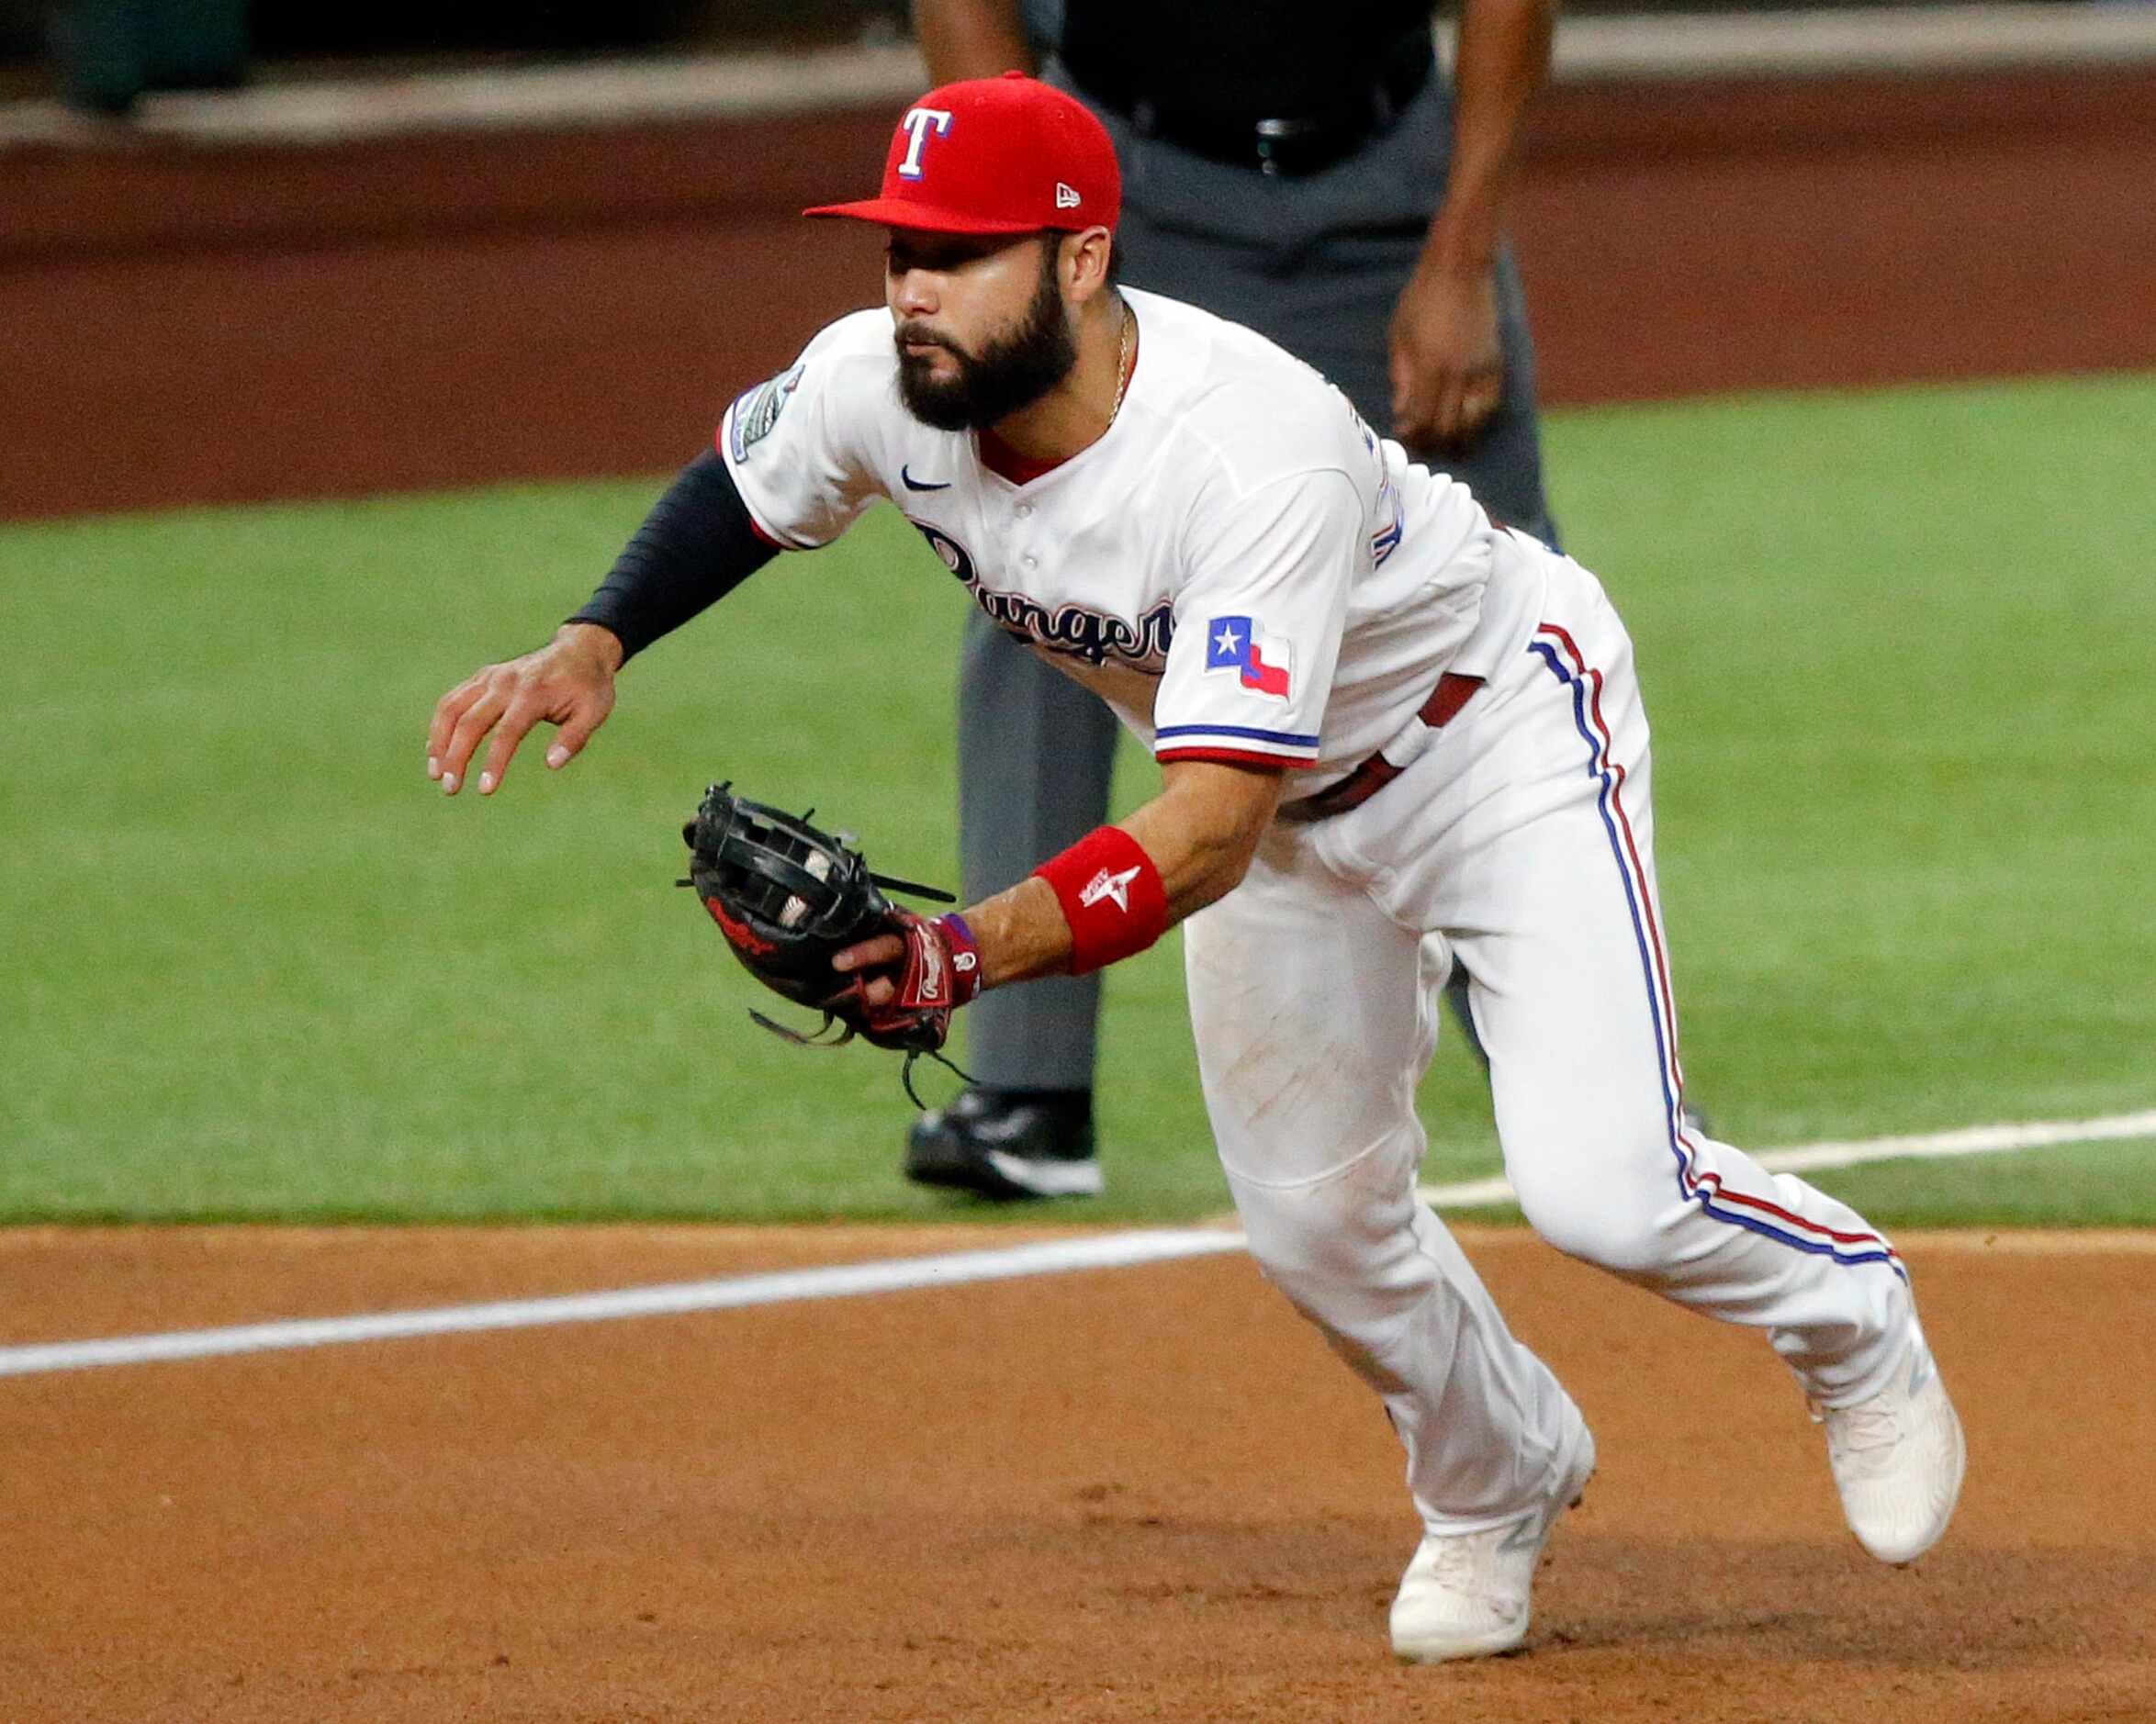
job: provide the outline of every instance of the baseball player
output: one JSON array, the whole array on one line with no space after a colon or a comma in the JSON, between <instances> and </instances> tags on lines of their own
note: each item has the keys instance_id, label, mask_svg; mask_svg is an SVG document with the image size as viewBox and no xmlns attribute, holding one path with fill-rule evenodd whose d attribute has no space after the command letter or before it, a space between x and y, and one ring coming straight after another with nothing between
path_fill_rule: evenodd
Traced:
<instances>
[{"instance_id":1,"label":"baseball player","mask_svg":"<svg viewBox=\"0 0 2156 1724\"><path fill-rule=\"evenodd\" d=\"M1494 528L1468 491L1374 436L1322 376L1241 327L1114 279L1118 167L1100 124L1061 92L1016 74L933 90L900 119L878 198L813 210L887 229L886 307L830 324L785 372L741 396L584 610L541 651L481 671L443 699L430 733L428 771L453 793L490 733L479 789L498 788L521 737L542 718L560 726L548 762L566 764L606 715L622 660L785 549L827 544L878 498L896 503L975 604L1106 701L1162 763L1161 794L982 902L842 950L834 964L874 1002L922 973L957 980L957 996L1115 963L1180 923L1204 1098L1252 1252L1266 1273L1379 1396L1400 1439L1422 1535L1390 1611L1393 1649L1417 1662L1490 1654L1522 1642L1539 1553L1596 1461L1585 1417L1546 1366L1510 1334L1470 1263L1414 1189L1424 1138L1412 1103L1438 1029L1433 1000L1455 956L1469 968L1507 1167L1528 1221L1558 1248L1706 1315L1763 1329L1822 1419L1847 1522L1872 1555L1906 1563L1942 1536L1959 1493L1964 1445L1894 1248L1850 1208L1685 1125L1668 954L1655 888L1649 740L1625 629L1591 574L1525 535Z\"/></svg>"}]
</instances>

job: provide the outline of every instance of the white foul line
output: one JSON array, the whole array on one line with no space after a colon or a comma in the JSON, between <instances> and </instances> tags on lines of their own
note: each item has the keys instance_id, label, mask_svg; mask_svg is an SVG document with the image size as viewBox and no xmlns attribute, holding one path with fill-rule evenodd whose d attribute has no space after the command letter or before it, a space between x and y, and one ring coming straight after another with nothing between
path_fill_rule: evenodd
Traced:
<instances>
[{"instance_id":1,"label":"white foul line","mask_svg":"<svg viewBox=\"0 0 2156 1724\"><path fill-rule=\"evenodd\" d=\"M1227 1230L1153 1228L1028 1245L560 1296L318 1319L293 1320L95 1340L0 1348L0 1376L389 1339L691 1313L942 1286L1097 1268L1118 1267L1242 1249L1242 1235Z\"/></svg>"},{"instance_id":2,"label":"white foul line","mask_svg":"<svg viewBox=\"0 0 2156 1724\"><path fill-rule=\"evenodd\" d=\"M1944 1159L2156 1136L2156 1109L2081 1121L1989 1125L1937 1133L1851 1140L1831 1140L1757 1154L1756 1159L1771 1172L1791 1172L1846 1167L1898 1159ZM1497 1177L1447 1185L1421 1187L1420 1195L1440 1211L1502 1205L1516 1196L1508 1180Z\"/></svg>"},{"instance_id":3,"label":"white foul line","mask_svg":"<svg viewBox=\"0 0 2156 1724\"><path fill-rule=\"evenodd\" d=\"M1240 1251L1246 1242L1240 1232L1223 1228L1163 1228L1129 1231L1026 1245L559 1296L65 1342L0 1347L0 1377L452 1334L665 1315L903 1291L1147 1263ZM2088 1120L1987 1125L1936 1134L1812 1144L1763 1154L1762 1164L1777 1171L1847 1166L1893 1159L1954 1157L2156 1136L2156 1110ZM1510 1202L1512 1189L1502 1178L1423 1188L1424 1197L1442 1209L1471 1208Z\"/></svg>"}]
</instances>

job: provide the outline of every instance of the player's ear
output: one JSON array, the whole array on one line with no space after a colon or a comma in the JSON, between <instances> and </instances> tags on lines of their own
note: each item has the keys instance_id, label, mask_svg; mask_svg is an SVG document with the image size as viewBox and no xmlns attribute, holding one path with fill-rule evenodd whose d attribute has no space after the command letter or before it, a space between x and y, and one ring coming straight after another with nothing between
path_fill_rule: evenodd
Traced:
<instances>
[{"instance_id":1,"label":"player's ear","mask_svg":"<svg viewBox=\"0 0 2156 1724\"><path fill-rule=\"evenodd\" d=\"M1109 229L1098 226L1063 236L1061 242L1061 270L1068 299L1081 308L1114 283L1115 241Z\"/></svg>"}]
</instances>

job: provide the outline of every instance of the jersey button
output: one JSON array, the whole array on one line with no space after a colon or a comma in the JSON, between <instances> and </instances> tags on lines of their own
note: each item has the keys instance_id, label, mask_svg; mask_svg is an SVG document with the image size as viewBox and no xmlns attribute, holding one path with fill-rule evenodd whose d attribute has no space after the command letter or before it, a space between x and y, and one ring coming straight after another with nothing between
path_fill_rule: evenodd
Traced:
<instances>
[{"instance_id":1,"label":"jersey button","mask_svg":"<svg viewBox=\"0 0 2156 1724\"><path fill-rule=\"evenodd\" d=\"M1024 566L1029 569L1037 568L1039 558L1034 554L1027 553L1022 559Z\"/></svg>"},{"instance_id":2,"label":"jersey button","mask_svg":"<svg viewBox=\"0 0 2156 1724\"><path fill-rule=\"evenodd\" d=\"M1016 510L1016 516L1020 519L1029 519L1035 511L1030 504L1020 504Z\"/></svg>"}]
</instances>

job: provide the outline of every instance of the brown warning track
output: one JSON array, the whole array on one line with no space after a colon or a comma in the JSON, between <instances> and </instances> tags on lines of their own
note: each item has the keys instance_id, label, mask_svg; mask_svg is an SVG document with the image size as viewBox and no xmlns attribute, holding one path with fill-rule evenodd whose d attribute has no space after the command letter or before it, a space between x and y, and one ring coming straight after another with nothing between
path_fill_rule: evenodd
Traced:
<instances>
[{"instance_id":1,"label":"brown warning track","mask_svg":"<svg viewBox=\"0 0 2156 1724\"><path fill-rule=\"evenodd\" d=\"M17 149L0 160L0 330L7 330L0 409L0 518L668 469L700 447L730 394L785 363L821 323L879 295L877 237L800 219L799 209L875 182L890 118L874 110L769 120L236 149L152 142L94 151ZM1516 212L1548 397L1557 403L2156 364L2156 69L1836 80L1809 83L1558 89L1540 109Z\"/></svg>"},{"instance_id":2,"label":"brown warning track","mask_svg":"<svg viewBox=\"0 0 2156 1724\"><path fill-rule=\"evenodd\" d=\"M1522 1232L1464 1235L1519 1331L1555 1363L1597 1426L1602 1471L1553 1546L1529 1652L1481 1666L1406 1671L1386 1656L1382 1609L1414 1538L1393 1440L1375 1405L1241 1257L754 1310L1 1380L0 1711L14 1724L94 1718L621 1719L1239 1718L2062 1720L2146 1718L2156 1682L2155 1328L2148 1237L2086 1238L2061 1253L1980 1237L1905 1237L1936 1344L1966 1417L1974 1461L1962 1512L1946 1546L1909 1572L1880 1569L1841 1530L1821 1447L1782 1369L1757 1338L1702 1322L1566 1261ZM10 1341L588 1289L989 1243L981 1231L616 1230L23 1232L0 1236L0 1296Z\"/></svg>"}]
</instances>

